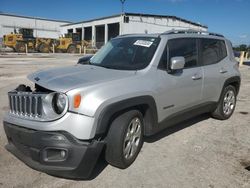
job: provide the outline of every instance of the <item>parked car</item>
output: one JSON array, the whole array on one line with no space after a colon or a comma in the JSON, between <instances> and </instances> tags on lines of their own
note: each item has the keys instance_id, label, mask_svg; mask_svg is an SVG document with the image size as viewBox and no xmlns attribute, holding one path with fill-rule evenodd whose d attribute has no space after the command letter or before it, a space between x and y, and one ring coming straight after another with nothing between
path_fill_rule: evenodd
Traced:
<instances>
[{"instance_id":1,"label":"parked car","mask_svg":"<svg viewBox=\"0 0 250 188\"><path fill-rule=\"evenodd\" d=\"M240 52L238 51L234 51L234 56L238 58L240 58Z\"/></svg>"},{"instance_id":2,"label":"parked car","mask_svg":"<svg viewBox=\"0 0 250 188\"><path fill-rule=\"evenodd\" d=\"M189 31L172 31L160 34L141 34L120 36L111 40L86 63L64 68L56 68L43 71L39 71L28 76L35 86L34 90L25 85L21 85L8 93L10 105L10 110L4 118L4 128L8 139L7 150L32 168L52 175L69 178L85 178L89 177L101 153L104 152L106 161L113 166L124 169L130 166L135 160L143 145L143 138L157 133L166 128L203 113L210 113L212 117L222 120L228 119L233 113L235 108L241 80L237 62L235 61L231 43L221 35L207 32Z\"/></svg>"}]
</instances>

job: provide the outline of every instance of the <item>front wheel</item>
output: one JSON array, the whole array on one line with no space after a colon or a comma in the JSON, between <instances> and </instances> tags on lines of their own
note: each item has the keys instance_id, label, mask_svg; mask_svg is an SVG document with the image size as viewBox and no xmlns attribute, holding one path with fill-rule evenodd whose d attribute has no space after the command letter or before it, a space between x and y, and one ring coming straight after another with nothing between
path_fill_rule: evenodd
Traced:
<instances>
[{"instance_id":1,"label":"front wheel","mask_svg":"<svg viewBox=\"0 0 250 188\"><path fill-rule=\"evenodd\" d=\"M234 86L230 85L223 89L222 94L220 100L216 109L212 114L212 117L217 118L215 119L225 120L229 118L230 118L233 113L235 109L236 103L236 91Z\"/></svg>"},{"instance_id":2,"label":"front wheel","mask_svg":"<svg viewBox=\"0 0 250 188\"><path fill-rule=\"evenodd\" d=\"M76 53L77 51L77 49L75 45L70 45L67 50L67 53Z\"/></svg>"},{"instance_id":3,"label":"front wheel","mask_svg":"<svg viewBox=\"0 0 250 188\"><path fill-rule=\"evenodd\" d=\"M119 168L123 169L129 167L134 161L138 155L140 151L143 144L143 116L139 111L135 110L130 111L126 112L114 119L114 120L111 124L110 130L109 130L107 138L107 146L105 154L105 157L108 163Z\"/></svg>"}]
</instances>

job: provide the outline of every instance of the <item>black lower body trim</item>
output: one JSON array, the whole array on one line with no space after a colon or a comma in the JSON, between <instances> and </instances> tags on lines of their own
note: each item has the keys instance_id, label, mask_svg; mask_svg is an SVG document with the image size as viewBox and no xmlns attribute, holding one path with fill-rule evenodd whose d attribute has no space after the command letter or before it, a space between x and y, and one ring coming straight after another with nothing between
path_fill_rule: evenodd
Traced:
<instances>
[{"instance_id":1,"label":"black lower body trim","mask_svg":"<svg viewBox=\"0 0 250 188\"><path fill-rule=\"evenodd\" d=\"M82 142L78 140L71 135L67 133L59 132L49 132L32 130L24 128L19 127L15 125L4 122L4 128L8 139L8 143L5 148L26 164L32 168L36 170L44 172L48 174L60 177L68 178L73 179L85 179L91 176L92 171L94 168L105 143L100 141Z\"/></svg>"},{"instance_id":2,"label":"black lower body trim","mask_svg":"<svg viewBox=\"0 0 250 188\"><path fill-rule=\"evenodd\" d=\"M210 102L202 104L201 104L176 113L172 115L171 115L159 123L151 129L150 134L151 135L155 134L164 129L177 124L186 120L191 119L191 118L202 114L211 112L215 110L218 104L217 102Z\"/></svg>"}]
</instances>

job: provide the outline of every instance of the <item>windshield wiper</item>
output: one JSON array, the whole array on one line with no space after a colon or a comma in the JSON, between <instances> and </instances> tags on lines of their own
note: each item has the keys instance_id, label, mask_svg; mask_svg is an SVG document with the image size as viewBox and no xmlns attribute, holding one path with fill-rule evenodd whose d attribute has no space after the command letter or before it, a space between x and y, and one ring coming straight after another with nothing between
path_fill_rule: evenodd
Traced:
<instances>
[{"instance_id":1,"label":"windshield wiper","mask_svg":"<svg viewBox=\"0 0 250 188\"><path fill-rule=\"evenodd\" d=\"M91 63L91 62L90 60L89 65L97 66L109 69L122 70L138 70L133 67L126 66L114 65L110 64L106 64L102 65L104 64L99 64Z\"/></svg>"},{"instance_id":2,"label":"windshield wiper","mask_svg":"<svg viewBox=\"0 0 250 188\"><path fill-rule=\"evenodd\" d=\"M101 67L110 69L112 67L108 66L107 66L99 64L91 63L91 61L89 61L89 65L91 65Z\"/></svg>"}]
</instances>

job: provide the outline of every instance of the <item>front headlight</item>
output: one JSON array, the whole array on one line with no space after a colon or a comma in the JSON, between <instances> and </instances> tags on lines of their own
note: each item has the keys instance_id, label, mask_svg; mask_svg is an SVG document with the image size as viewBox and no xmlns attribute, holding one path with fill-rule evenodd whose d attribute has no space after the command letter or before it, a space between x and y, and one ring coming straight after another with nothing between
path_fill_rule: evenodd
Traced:
<instances>
[{"instance_id":1,"label":"front headlight","mask_svg":"<svg viewBox=\"0 0 250 188\"><path fill-rule=\"evenodd\" d=\"M66 94L54 92L46 95L43 99L43 118L46 120L53 120L57 119L61 117L67 112L68 108L68 98Z\"/></svg>"},{"instance_id":2,"label":"front headlight","mask_svg":"<svg viewBox=\"0 0 250 188\"><path fill-rule=\"evenodd\" d=\"M65 95L60 93L56 93L53 97L52 101L52 105L54 110L57 114L62 114L64 111L66 107L67 101L66 97Z\"/></svg>"}]
</instances>

